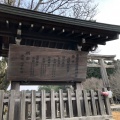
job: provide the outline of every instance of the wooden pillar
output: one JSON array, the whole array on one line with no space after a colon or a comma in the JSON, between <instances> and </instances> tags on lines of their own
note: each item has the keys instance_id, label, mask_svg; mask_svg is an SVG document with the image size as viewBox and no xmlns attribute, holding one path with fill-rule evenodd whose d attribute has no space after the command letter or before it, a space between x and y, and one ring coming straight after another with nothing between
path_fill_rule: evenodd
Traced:
<instances>
[{"instance_id":1,"label":"wooden pillar","mask_svg":"<svg viewBox=\"0 0 120 120\"><path fill-rule=\"evenodd\" d=\"M14 90L18 92L19 90L20 92L20 83L18 82L12 81L11 84L11 90Z\"/></svg>"},{"instance_id":2,"label":"wooden pillar","mask_svg":"<svg viewBox=\"0 0 120 120\"><path fill-rule=\"evenodd\" d=\"M77 114L78 112L78 116L85 115L84 104L83 100L80 100L79 103L81 107L80 108L79 107L80 111L75 111L76 110L73 106L73 109ZM79 95L76 97L81 96L82 96L83 86L82 82L78 82L80 83L76 83L75 86L75 90L79 91L77 95ZM77 102L77 101L76 100L76 102ZM77 104L76 103L76 105L77 105Z\"/></svg>"},{"instance_id":3,"label":"wooden pillar","mask_svg":"<svg viewBox=\"0 0 120 120\"><path fill-rule=\"evenodd\" d=\"M110 84L108 78L107 72L105 66L104 59L99 59L99 64L100 62L101 68L100 69L103 82L104 87L106 88L110 87Z\"/></svg>"},{"instance_id":4,"label":"wooden pillar","mask_svg":"<svg viewBox=\"0 0 120 120\"><path fill-rule=\"evenodd\" d=\"M76 89L80 91L84 90L83 89L83 85L82 82L78 82L80 83L76 83Z\"/></svg>"}]
</instances>

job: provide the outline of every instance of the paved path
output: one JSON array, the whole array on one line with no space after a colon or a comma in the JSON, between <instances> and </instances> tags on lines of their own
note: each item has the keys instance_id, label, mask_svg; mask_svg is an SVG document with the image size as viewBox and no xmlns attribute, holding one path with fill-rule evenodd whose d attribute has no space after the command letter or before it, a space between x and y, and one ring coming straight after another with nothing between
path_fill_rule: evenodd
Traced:
<instances>
[{"instance_id":1,"label":"paved path","mask_svg":"<svg viewBox=\"0 0 120 120\"><path fill-rule=\"evenodd\" d=\"M118 105L111 105L111 109L114 109L119 108L120 110L120 104Z\"/></svg>"}]
</instances>

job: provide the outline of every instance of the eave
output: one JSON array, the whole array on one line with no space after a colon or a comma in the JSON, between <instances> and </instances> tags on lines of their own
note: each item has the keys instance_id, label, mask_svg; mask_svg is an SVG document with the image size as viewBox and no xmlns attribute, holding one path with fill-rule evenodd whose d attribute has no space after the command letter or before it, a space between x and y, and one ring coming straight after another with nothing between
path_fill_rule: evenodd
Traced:
<instances>
[{"instance_id":1,"label":"eave","mask_svg":"<svg viewBox=\"0 0 120 120\"><path fill-rule=\"evenodd\" d=\"M0 55L3 56L7 56L9 50L9 44L14 44L16 43L16 39L21 40L20 44L22 45L26 45L42 47L46 47L62 49L68 49L77 50L77 45L82 46L81 50L84 51L91 51L94 46L95 48L98 44L105 45L107 41L118 39L118 36L120 32L120 26L114 25L105 24L101 23L83 20L82 20L71 18L55 15L44 13L39 12L25 9L14 7L9 6L0 4L0 41L1 39L0 46Z\"/></svg>"}]
</instances>

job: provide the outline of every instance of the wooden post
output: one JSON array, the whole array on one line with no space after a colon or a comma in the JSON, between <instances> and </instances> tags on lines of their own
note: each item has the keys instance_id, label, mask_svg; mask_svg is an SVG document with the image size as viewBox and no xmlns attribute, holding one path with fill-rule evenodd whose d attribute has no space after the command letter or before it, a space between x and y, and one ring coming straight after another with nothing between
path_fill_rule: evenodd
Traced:
<instances>
[{"instance_id":1,"label":"wooden post","mask_svg":"<svg viewBox=\"0 0 120 120\"><path fill-rule=\"evenodd\" d=\"M106 110L107 115L111 115L112 114L111 111L109 99L108 97L104 97L105 101L104 100L105 104ZM105 91L107 91L107 89L105 88L102 89Z\"/></svg>"},{"instance_id":2,"label":"wooden post","mask_svg":"<svg viewBox=\"0 0 120 120\"><path fill-rule=\"evenodd\" d=\"M0 120L2 120L3 116L3 107L4 95L4 91L2 90L0 90Z\"/></svg>"},{"instance_id":3,"label":"wooden post","mask_svg":"<svg viewBox=\"0 0 120 120\"><path fill-rule=\"evenodd\" d=\"M90 116L89 106L88 102L87 93L85 89L83 92L83 97L85 108L85 114L86 116Z\"/></svg>"},{"instance_id":4,"label":"wooden post","mask_svg":"<svg viewBox=\"0 0 120 120\"><path fill-rule=\"evenodd\" d=\"M25 112L26 114L25 109L26 103L25 102L26 96L26 92L24 91L21 92L21 95L20 104L21 102L20 107L20 120L25 120Z\"/></svg>"},{"instance_id":5,"label":"wooden post","mask_svg":"<svg viewBox=\"0 0 120 120\"><path fill-rule=\"evenodd\" d=\"M51 119L55 119L55 95L54 90L51 90Z\"/></svg>"},{"instance_id":6,"label":"wooden post","mask_svg":"<svg viewBox=\"0 0 120 120\"><path fill-rule=\"evenodd\" d=\"M98 99L99 104L100 108L100 113L98 114L103 115L105 114L105 109L103 101L103 97L102 99L103 96L101 96L101 92L99 91L97 91Z\"/></svg>"},{"instance_id":7,"label":"wooden post","mask_svg":"<svg viewBox=\"0 0 120 120\"><path fill-rule=\"evenodd\" d=\"M19 90L20 92L20 83L19 82L11 81L11 90L14 90L18 92Z\"/></svg>"},{"instance_id":8,"label":"wooden post","mask_svg":"<svg viewBox=\"0 0 120 120\"><path fill-rule=\"evenodd\" d=\"M59 95L60 107L60 115L61 119L64 119L64 108L63 95L63 90L61 88L59 91Z\"/></svg>"},{"instance_id":9,"label":"wooden post","mask_svg":"<svg viewBox=\"0 0 120 120\"><path fill-rule=\"evenodd\" d=\"M41 118L42 120L46 120L46 94L45 90L41 90L41 111L42 113Z\"/></svg>"},{"instance_id":10,"label":"wooden post","mask_svg":"<svg viewBox=\"0 0 120 120\"><path fill-rule=\"evenodd\" d=\"M77 90L79 90L81 93L83 89L83 85L81 81L80 83L76 83L76 86L75 86Z\"/></svg>"},{"instance_id":11,"label":"wooden post","mask_svg":"<svg viewBox=\"0 0 120 120\"><path fill-rule=\"evenodd\" d=\"M111 87L110 86L110 84L108 79L107 72L105 66L104 59L99 59L99 62L101 66L101 68L100 68L103 82L105 88Z\"/></svg>"},{"instance_id":12,"label":"wooden post","mask_svg":"<svg viewBox=\"0 0 120 120\"><path fill-rule=\"evenodd\" d=\"M77 112L77 116L80 117L82 116L82 112L83 108L81 111L81 102L79 92L79 90L76 90L76 100Z\"/></svg>"},{"instance_id":13,"label":"wooden post","mask_svg":"<svg viewBox=\"0 0 120 120\"><path fill-rule=\"evenodd\" d=\"M15 102L15 107L14 110L15 108L14 118L18 120L20 119L20 101L16 101L18 102ZM20 90L20 83L18 82L12 81L11 84L11 90L15 90L17 92L21 91Z\"/></svg>"},{"instance_id":14,"label":"wooden post","mask_svg":"<svg viewBox=\"0 0 120 120\"><path fill-rule=\"evenodd\" d=\"M69 116L70 118L73 117L73 108L72 103L71 90L69 89L67 90L68 96L68 102L69 112Z\"/></svg>"},{"instance_id":15,"label":"wooden post","mask_svg":"<svg viewBox=\"0 0 120 120\"><path fill-rule=\"evenodd\" d=\"M93 114L95 117L97 114L96 104L95 101L95 97L94 93L96 93L92 90L90 91L91 95L91 101Z\"/></svg>"},{"instance_id":16,"label":"wooden post","mask_svg":"<svg viewBox=\"0 0 120 120\"><path fill-rule=\"evenodd\" d=\"M8 120L18 120L19 116L15 117L16 112L14 112L15 110L15 91L13 90L12 89L11 94L9 104L8 108L9 108L8 116ZM18 114L18 113L17 112L17 114Z\"/></svg>"},{"instance_id":17,"label":"wooden post","mask_svg":"<svg viewBox=\"0 0 120 120\"><path fill-rule=\"evenodd\" d=\"M78 99L80 100L75 102L78 102L76 103L77 105L80 104L80 108L77 108L76 114L77 112L79 117L80 116L81 116L85 114L84 105L84 104L83 100ZM75 86L75 90L80 91L78 92L77 92L76 96L79 97L77 96L81 97L82 96L83 86L82 82L78 82L80 83L76 83ZM74 109L73 107L74 111L76 110ZM77 107L79 107L78 105ZM81 103L78 103L79 102ZM81 110L82 110L82 111L81 112Z\"/></svg>"},{"instance_id":18,"label":"wooden post","mask_svg":"<svg viewBox=\"0 0 120 120\"><path fill-rule=\"evenodd\" d=\"M31 101L31 120L36 120L36 95L35 90L32 90Z\"/></svg>"}]
</instances>

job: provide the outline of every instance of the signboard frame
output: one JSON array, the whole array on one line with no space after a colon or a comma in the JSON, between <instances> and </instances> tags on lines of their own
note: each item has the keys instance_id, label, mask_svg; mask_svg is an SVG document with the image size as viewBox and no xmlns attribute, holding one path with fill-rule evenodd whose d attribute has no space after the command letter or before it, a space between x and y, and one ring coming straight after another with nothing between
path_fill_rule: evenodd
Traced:
<instances>
[{"instance_id":1,"label":"signboard frame","mask_svg":"<svg viewBox=\"0 0 120 120\"><path fill-rule=\"evenodd\" d=\"M37 47L31 46L19 45L11 44L9 50L8 72L8 81L17 81L36 82L79 82L84 81L86 77L87 63L87 52L77 51L69 50L57 49L53 48Z\"/></svg>"}]
</instances>

